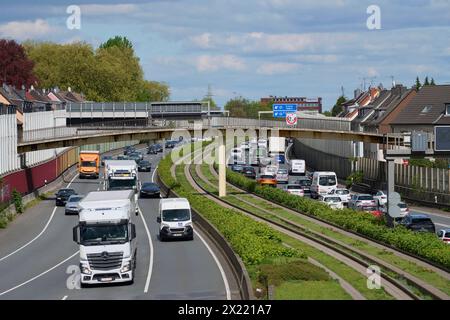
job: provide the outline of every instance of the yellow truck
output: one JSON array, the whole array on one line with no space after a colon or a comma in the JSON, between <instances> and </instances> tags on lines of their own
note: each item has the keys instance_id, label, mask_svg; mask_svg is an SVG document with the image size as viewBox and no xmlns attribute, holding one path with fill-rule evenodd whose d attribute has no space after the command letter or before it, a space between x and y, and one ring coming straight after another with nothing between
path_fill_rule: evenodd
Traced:
<instances>
[{"instance_id":1,"label":"yellow truck","mask_svg":"<svg viewBox=\"0 0 450 320\"><path fill-rule=\"evenodd\" d=\"M88 177L92 177L96 179L99 178L100 155L99 151L80 151L78 169L79 167L79 175L80 179Z\"/></svg>"}]
</instances>

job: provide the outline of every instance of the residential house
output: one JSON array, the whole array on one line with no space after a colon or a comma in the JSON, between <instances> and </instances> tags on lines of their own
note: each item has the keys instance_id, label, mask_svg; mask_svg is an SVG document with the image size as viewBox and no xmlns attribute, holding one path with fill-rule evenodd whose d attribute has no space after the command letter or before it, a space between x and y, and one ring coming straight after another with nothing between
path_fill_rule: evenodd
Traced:
<instances>
[{"instance_id":1,"label":"residential house","mask_svg":"<svg viewBox=\"0 0 450 320\"><path fill-rule=\"evenodd\" d=\"M401 133L417 131L434 132L434 127L438 125L450 125L450 85L436 85L432 86L425 86L420 89L415 96L411 98L409 102L397 115L391 122L390 125L392 129L392 132Z\"/></svg>"}]
</instances>

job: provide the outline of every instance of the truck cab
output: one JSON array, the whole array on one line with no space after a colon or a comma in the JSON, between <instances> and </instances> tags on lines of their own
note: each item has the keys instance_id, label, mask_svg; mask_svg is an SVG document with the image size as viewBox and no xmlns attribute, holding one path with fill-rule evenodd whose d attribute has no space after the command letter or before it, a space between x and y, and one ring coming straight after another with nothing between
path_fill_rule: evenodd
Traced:
<instances>
[{"instance_id":1,"label":"truck cab","mask_svg":"<svg viewBox=\"0 0 450 320\"><path fill-rule=\"evenodd\" d=\"M100 155L99 151L80 151L79 156L79 162L78 166L79 170L79 175L80 179L84 178L89 177L97 179L99 176L100 159Z\"/></svg>"},{"instance_id":2,"label":"truck cab","mask_svg":"<svg viewBox=\"0 0 450 320\"><path fill-rule=\"evenodd\" d=\"M104 179L105 190L109 191L120 190L134 190L137 194L139 190L138 172L138 168L137 163L133 160L106 160L105 163L105 170Z\"/></svg>"},{"instance_id":3,"label":"truck cab","mask_svg":"<svg viewBox=\"0 0 450 320\"><path fill-rule=\"evenodd\" d=\"M183 198L171 198L160 200L158 218L157 216L157 221L160 225L159 232L160 240L183 238L189 240L193 240L194 236L191 208L187 199Z\"/></svg>"},{"instance_id":4,"label":"truck cab","mask_svg":"<svg viewBox=\"0 0 450 320\"><path fill-rule=\"evenodd\" d=\"M133 191L101 191L89 193L79 204L80 211L78 225L73 228L73 239L80 247L81 286L85 286L90 284L109 283L133 282L136 265L137 245L135 225L132 221L136 205Z\"/></svg>"}]
</instances>

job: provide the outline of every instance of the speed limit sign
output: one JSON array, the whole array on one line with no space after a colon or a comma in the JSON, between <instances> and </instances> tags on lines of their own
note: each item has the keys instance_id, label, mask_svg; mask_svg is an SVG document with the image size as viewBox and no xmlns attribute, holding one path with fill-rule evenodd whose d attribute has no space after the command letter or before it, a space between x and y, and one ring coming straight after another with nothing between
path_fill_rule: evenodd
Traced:
<instances>
[{"instance_id":1,"label":"speed limit sign","mask_svg":"<svg viewBox=\"0 0 450 320\"><path fill-rule=\"evenodd\" d=\"M297 114L295 113L290 113L286 114L286 121L287 125L294 126L297 124Z\"/></svg>"}]
</instances>

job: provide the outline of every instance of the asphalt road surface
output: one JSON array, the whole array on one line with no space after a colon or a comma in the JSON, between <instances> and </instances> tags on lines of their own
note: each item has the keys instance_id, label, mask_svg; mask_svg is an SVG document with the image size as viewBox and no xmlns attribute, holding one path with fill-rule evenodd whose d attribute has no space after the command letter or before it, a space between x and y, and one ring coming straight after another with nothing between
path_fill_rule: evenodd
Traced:
<instances>
[{"instance_id":1,"label":"asphalt road surface","mask_svg":"<svg viewBox=\"0 0 450 320\"><path fill-rule=\"evenodd\" d=\"M139 199L139 204L142 214L133 218L136 225L138 245L137 265L134 284L130 285L117 284L103 285L80 289L76 289L76 270L79 262L78 245L72 241L72 228L78 223L78 216L65 216L63 207L55 207L55 201L52 199L43 201L16 219L4 230L0 231L0 299L169 299L219 299L236 298L236 290L233 286L229 268L212 244L197 230L193 241L160 242L157 237L158 225L156 221L159 199ZM81 180L75 177L68 185L80 194L101 190L101 180ZM140 182L153 181L154 170L162 155L145 155L152 164L152 171L148 173L139 173Z\"/></svg>"}]
</instances>

